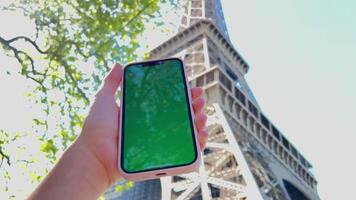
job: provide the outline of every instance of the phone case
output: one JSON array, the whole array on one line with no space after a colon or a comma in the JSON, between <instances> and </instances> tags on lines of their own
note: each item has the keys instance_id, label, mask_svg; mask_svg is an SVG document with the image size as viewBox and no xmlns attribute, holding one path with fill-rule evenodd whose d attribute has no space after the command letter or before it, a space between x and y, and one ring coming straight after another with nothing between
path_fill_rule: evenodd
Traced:
<instances>
[{"instance_id":1,"label":"phone case","mask_svg":"<svg viewBox=\"0 0 356 200\"><path fill-rule=\"evenodd\" d=\"M194 131L195 143L197 151L197 157L195 161L190 165L174 167L170 168L141 172L133 173L126 173L121 167L121 153L122 131L122 120L119 121L119 127L118 132L119 130L118 145L118 169L122 177L128 180L133 181L139 181L151 179L155 179L166 176L170 176L187 173L197 171L200 165L201 161L201 150L199 144L196 127L194 123L194 111L192 105L191 92L190 87L188 83L187 73L182 60L178 58L169 58L167 59L151 60L143 62L139 62L131 63L125 66L125 67L129 65L135 64L139 64L149 62L162 61L166 60L177 59L181 61L183 65L185 79L185 83L188 89L187 93L188 93L189 104L193 121L193 127ZM124 82L122 80L121 88L125 88ZM123 101L120 101L121 107L123 107ZM120 119L122 119L122 112L120 112ZM123 91L121 94L121 100L123 97Z\"/></svg>"}]
</instances>

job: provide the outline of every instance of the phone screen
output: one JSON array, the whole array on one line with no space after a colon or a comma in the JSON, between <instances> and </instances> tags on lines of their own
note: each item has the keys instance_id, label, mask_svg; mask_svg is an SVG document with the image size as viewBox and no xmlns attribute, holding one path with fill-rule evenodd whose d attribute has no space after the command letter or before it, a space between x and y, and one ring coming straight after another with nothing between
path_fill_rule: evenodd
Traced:
<instances>
[{"instance_id":1,"label":"phone screen","mask_svg":"<svg viewBox=\"0 0 356 200\"><path fill-rule=\"evenodd\" d=\"M197 157L197 151L195 141L193 123L191 116L188 95L183 66L182 62L177 59L167 59L169 60L158 61L142 64L134 64L127 66L124 70L123 111L122 132L121 161L122 169L128 173L132 173L188 165L194 162Z\"/></svg>"}]
</instances>

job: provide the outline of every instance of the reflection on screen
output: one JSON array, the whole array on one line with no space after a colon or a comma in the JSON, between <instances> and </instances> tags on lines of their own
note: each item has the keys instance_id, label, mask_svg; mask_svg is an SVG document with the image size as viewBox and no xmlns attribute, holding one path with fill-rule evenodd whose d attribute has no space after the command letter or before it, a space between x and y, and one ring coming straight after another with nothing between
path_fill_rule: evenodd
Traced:
<instances>
[{"instance_id":1,"label":"reflection on screen","mask_svg":"<svg viewBox=\"0 0 356 200\"><path fill-rule=\"evenodd\" d=\"M163 64L151 66L132 65L125 69L125 75L124 79L125 83L124 97L123 136L123 167L126 172L135 172L190 164L195 160L196 154L195 143L192 130L188 105L187 100L181 63L177 60L166 60Z\"/></svg>"}]
</instances>

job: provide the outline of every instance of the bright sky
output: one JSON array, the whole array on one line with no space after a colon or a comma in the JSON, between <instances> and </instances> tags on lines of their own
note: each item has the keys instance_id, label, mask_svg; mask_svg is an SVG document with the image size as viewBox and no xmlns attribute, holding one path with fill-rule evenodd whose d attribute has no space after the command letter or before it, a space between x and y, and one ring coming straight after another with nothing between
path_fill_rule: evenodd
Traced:
<instances>
[{"instance_id":1,"label":"bright sky","mask_svg":"<svg viewBox=\"0 0 356 200\"><path fill-rule=\"evenodd\" d=\"M251 67L247 75L247 79L263 111L271 120L303 154L313 164L316 177L319 182L318 188L321 199L350 199L354 194L354 180L356 180L356 160L352 153L356 151L356 127L353 123L355 118L356 108L356 79L356 11L356 2L352 0L309 0L287 1L283 0L263 1L222 0L223 8L227 25L232 42ZM0 127L19 131L30 129L34 110L30 108L23 95L27 90L28 81L16 76L6 76L1 68L11 69L15 62L0 54L0 93L4 94L0 100ZM25 34L31 29L31 25L19 16L12 18L18 26L9 27L7 23L9 17L4 13L0 13L0 27L7 27L0 30L1 36L11 36ZM152 47L166 39L169 33L159 34L155 31L150 30L143 36L142 41ZM174 20L175 15L171 13L166 17L170 21ZM172 29L172 24L166 26Z\"/></svg>"},{"instance_id":2,"label":"bright sky","mask_svg":"<svg viewBox=\"0 0 356 200\"><path fill-rule=\"evenodd\" d=\"M356 128L355 124L356 103L356 1L350 0L304 0L292 1L280 0L264 1L222 0L223 8L231 40L237 49L251 66L247 79L263 111L298 148L313 165L316 176L319 182L318 188L321 199L351 199L354 195L356 160L355 154Z\"/></svg>"}]
</instances>

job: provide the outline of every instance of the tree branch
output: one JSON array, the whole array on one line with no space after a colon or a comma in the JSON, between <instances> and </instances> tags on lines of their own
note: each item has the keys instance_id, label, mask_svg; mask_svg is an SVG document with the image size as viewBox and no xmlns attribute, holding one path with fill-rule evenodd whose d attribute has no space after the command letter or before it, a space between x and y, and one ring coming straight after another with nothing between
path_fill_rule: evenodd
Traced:
<instances>
[{"instance_id":1,"label":"tree branch","mask_svg":"<svg viewBox=\"0 0 356 200\"><path fill-rule=\"evenodd\" d=\"M39 47L37 43L29 38L24 36L18 36L9 40L5 40L5 41L7 44L11 44L11 43L21 39L26 41L27 42L31 43L38 52L42 54L47 54L49 50L50 49L44 50L43 50ZM3 37L2 39L4 40Z\"/></svg>"},{"instance_id":2,"label":"tree branch","mask_svg":"<svg viewBox=\"0 0 356 200\"><path fill-rule=\"evenodd\" d=\"M72 73L72 69L71 71L69 64L68 66L65 62L60 62L63 64L65 71L66 75L67 74L74 85L75 87L83 98L84 98L84 99L87 104L91 101L89 99L84 92L79 86L77 80L73 77Z\"/></svg>"},{"instance_id":3,"label":"tree branch","mask_svg":"<svg viewBox=\"0 0 356 200\"><path fill-rule=\"evenodd\" d=\"M31 71L33 75L40 75L44 77L47 75L42 73L41 73L36 70L35 68L34 61L31 56L29 56L26 52L19 50L16 48L10 45L11 41L9 42L0 36L0 43L4 45L5 47L9 49L13 52L14 56L22 66L26 66L25 61L20 55L24 55L30 62L31 67ZM34 81L39 84L42 88L46 88L45 87L43 84L43 79L38 79L34 77L27 73L26 72L25 77L30 79Z\"/></svg>"},{"instance_id":4,"label":"tree branch","mask_svg":"<svg viewBox=\"0 0 356 200\"><path fill-rule=\"evenodd\" d=\"M5 158L7 163L9 165L11 165L9 156L5 154L2 150L2 147L0 147L1 162L0 165L1 167Z\"/></svg>"},{"instance_id":5,"label":"tree branch","mask_svg":"<svg viewBox=\"0 0 356 200\"><path fill-rule=\"evenodd\" d=\"M78 43L75 42L71 40L68 41L68 42L73 45L74 45L75 48L80 55L87 59L91 56L86 54L85 54L79 46Z\"/></svg>"},{"instance_id":6,"label":"tree branch","mask_svg":"<svg viewBox=\"0 0 356 200\"><path fill-rule=\"evenodd\" d=\"M17 160L17 162L22 162L26 164L26 165L34 163L34 161L30 161L22 159L23 160Z\"/></svg>"},{"instance_id":7,"label":"tree branch","mask_svg":"<svg viewBox=\"0 0 356 200\"><path fill-rule=\"evenodd\" d=\"M6 40L0 36L0 43L2 43L2 44L13 52L15 57L20 63L23 67L24 66L26 65L24 61L20 56L21 54L23 55L30 61L32 73L35 75L44 75L44 74L39 72L36 70L35 69L34 61L31 56L29 56L26 52L19 50L16 48L10 45L13 41L17 40L18 39L14 38L10 40Z\"/></svg>"},{"instance_id":8,"label":"tree branch","mask_svg":"<svg viewBox=\"0 0 356 200\"><path fill-rule=\"evenodd\" d=\"M30 13L30 12L27 8L23 6L17 5L14 3L12 3L7 7L2 8L2 10L12 10L19 9L23 11L24 15L29 15Z\"/></svg>"},{"instance_id":9,"label":"tree branch","mask_svg":"<svg viewBox=\"0 0 356 200\"><path fill-rule=\"evenodd\" d=\"M115 31L119 33L122 32L123 28L126 27L136 20L141 14L151 6L154 2L152 1L148 3L139 11L128 21L125 23L119 31ZM103 44L101 45L104 46L112 40L116 36L115 34L113 35ZM98 49L101 50L101 48Z\"/></svg>"},{"instance_id":10,"label":"tree branch","mask_svg":"<svg viewBox=\"0 0 356 200\"><path fill-rule=\"evenodd\" d=\"M152 2L147 3L144 7L131 18L123 27L125 27L132 23L132 22L136 20L136 18L137 18L146 10L154 3L154 1L150 1Z\"/></svg>"}]
</instances>

